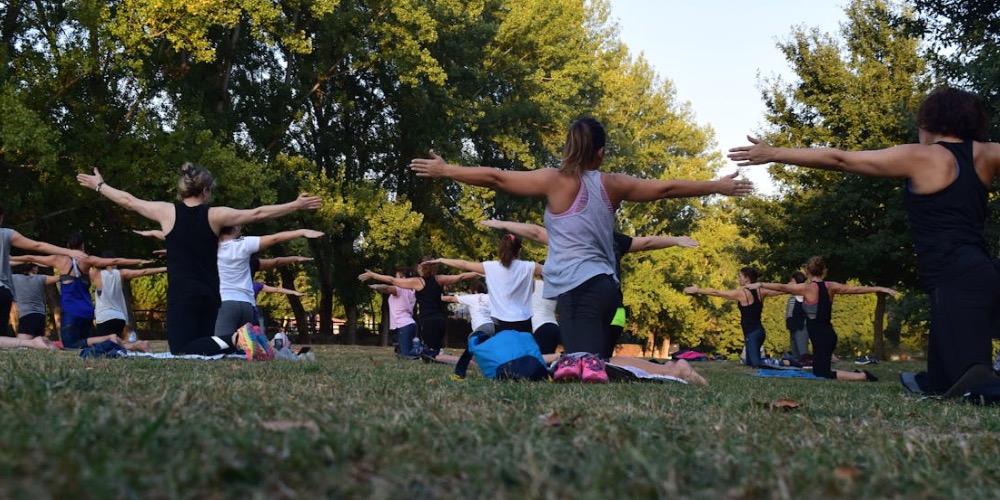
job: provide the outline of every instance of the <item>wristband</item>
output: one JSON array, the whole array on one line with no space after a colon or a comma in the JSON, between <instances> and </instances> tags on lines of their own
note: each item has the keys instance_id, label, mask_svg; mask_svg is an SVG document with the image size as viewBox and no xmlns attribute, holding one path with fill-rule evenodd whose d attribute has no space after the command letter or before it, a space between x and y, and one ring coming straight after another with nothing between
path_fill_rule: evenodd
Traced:
<instances>
[{"instance_id":1,"label":"wristband","mask_svg":"<svg viewBox=\"0 0 1000 500\"><path fill-rule=\"evenodd\" d=\"M99 193L101 189L101 188L105 183L106 182L102 181L98 183L95 188L95 191Z\"/></svg>"}]
</instances>

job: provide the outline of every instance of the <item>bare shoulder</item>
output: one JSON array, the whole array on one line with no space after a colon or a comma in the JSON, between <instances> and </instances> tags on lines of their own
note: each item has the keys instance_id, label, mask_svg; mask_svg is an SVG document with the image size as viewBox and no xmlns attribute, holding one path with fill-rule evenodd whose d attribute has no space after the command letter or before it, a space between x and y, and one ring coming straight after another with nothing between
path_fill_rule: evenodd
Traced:
<instances>
[{"instance_id":1,"label":"bare shoulder","mask_svg":"<svg viewBox=\"0 0 1000 500\"><path fill-rule=\"evenodd\" d=\"M1000 143L990 142L974 142L974 161L977 166L985 167L991 176L995 177L1000 174Z\"/></svg>"}]
</instances>

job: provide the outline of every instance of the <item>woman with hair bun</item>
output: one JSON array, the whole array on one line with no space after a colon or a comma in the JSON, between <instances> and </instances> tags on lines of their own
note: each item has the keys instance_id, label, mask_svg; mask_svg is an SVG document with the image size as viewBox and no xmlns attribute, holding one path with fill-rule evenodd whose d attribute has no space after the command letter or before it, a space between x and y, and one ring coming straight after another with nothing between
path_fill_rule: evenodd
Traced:
<instances>
[{"instance_id":1,"label":"woman with hair bun","mask_svg":"<svg viewBox=\"0 0 1000 500\"><path fill-rule=\"evenodd\" d=\"M944 86L932 92L922 103L917 114L919 144L908 144L877 150L848 152L833 148L777 148L751 137L751 145L730 149L729 158L742 166L777 163L872 176L906 179L903 202L909 218L919 278L931 300L931 319L926 373L900 375L905 388L913 392L960 397L972 385L998 378L991 366L992 342L1000 309L1000 273L989 253L984 235L989 189L1000 171L1000 144L985 141L988 117L981 99L976 94Z\"/></svg>"},{"instance_id":2,"label":"woman with hair bun","mask_svg":"<svg viewBox=\"0 0 1000 500\"><path fill-rule=\"evenodd\" d=\"M831 322L833 297L838 294L853 294L886 293L895 297L899 293L890 288L879 286L852 286L830 281L823 281L826 270L822 257L814 255L806 264L807 282L802 284L756 283L747 286L764 291L772 291L804 296L803 305L806 315L806 322L809 338L813 348L813 374L825 378L855 381L877 381L876 377L868 372L850 372L831 370L832 357L837 344L837 335Z\"/></svg>"},{"instance_id":3,"label":"woman with hair bun","mask_svg":"<svg viewBox=\"0 0 1000 500\"><path fill-rule=\"evenodd\" d=\"M257 339L246 338L245 334L220 337L213 336L221 299L217 255L220 231L223 227L244 225L273 219L301 210L316 210L321 204L321 198L301 194L294 201L278 205L268 205L246 210L209 206L216 181L207 169L188 162L183 164L178 182L178 200L174 203L144 200L122 190L109 186L96 167L93 175L77 174L77 180L80 185L96 191L121 206L160 224L166 239L168 288L167 293L167 330L169 347L172 353L211 355L234 352L237 346L249 352L265 349Z\"/></svg>"},{"instance_id":4,"label":"woman with hair bun","mask_svg":"<svg viewBox=\"0 0 1000 500\"><path fill-rule=\"evenodd\" d=\"M692 295L696 294L714 296L737 301L741 319L741 328L744 336L745 346L745 364L752 367L763 366L760 351L767 336L761 320L764 298L780 294L775 291L751 289L750 285L757 282L759 275L758 271L752 267L744 267L739 270L737 277L739 288L732 290L722 290L706 289L693 285L684 288L683 292Z\"/></svg>"}]
</instances>

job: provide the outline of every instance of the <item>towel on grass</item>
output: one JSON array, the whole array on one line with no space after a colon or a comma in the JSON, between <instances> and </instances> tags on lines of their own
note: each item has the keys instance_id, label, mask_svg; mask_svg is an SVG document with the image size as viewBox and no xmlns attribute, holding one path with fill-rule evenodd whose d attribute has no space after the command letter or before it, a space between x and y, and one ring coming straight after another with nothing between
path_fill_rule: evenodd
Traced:
<instances>
[{"instance_id":1,"label":"towel on grass","mask_svg":"<svg viewBox=\"0 0 1000 500\"><path fill-rule=\"evenodd\" d=\"M606 363L606 371L611 381L628 381L651 382L678 382L684 384L688 383L684 380L673 376L650 373L640 368L631 366L615 365L610 363Z\"/></svg>"},{"instance_id":2,"label":"towel on grass","mask_svg":"<svg viewBox=\"0 0 1000 500\"><path fill-rule=\"evenodd\" d=\"M786 370L759 369L756 373L752 373L751 375L762 377L793 378L815 379L820 380L827 380L823 377L817 376L810 372L798 370Z\"/></svg>"}]
</instances>

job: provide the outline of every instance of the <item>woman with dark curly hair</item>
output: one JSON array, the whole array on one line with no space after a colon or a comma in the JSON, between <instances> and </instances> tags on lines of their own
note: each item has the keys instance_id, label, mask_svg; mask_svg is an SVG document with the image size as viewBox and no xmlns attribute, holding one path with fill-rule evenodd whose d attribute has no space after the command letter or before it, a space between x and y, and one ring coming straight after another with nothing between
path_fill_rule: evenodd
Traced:
<instances>
[{"instance_id":1,"label":"woman with dark curly hair","mask_svg":"<svg viewBox=\"0 0 1000 500\"><path fill-rule=\"evenodd\" d=\"M900 379L909 391L950 396L961 395L968 387L998 377L991 367L992 339L1000 306L1000 273L987 252L984 228L987 212L988 189L1000 171L1000 143L984 142L988 120L981 99L974 94L946 86L935 91L923 101L918 112L919 143L868 151L847 152L832 148L776 148L749 136L751 145L730 149L729 158L744 166L773 162L880 177L906 178L904 206L908 213L920 279L931 299L931 320L927 370L919 374L903 374Z\"/></svg>"}]
</instances>

